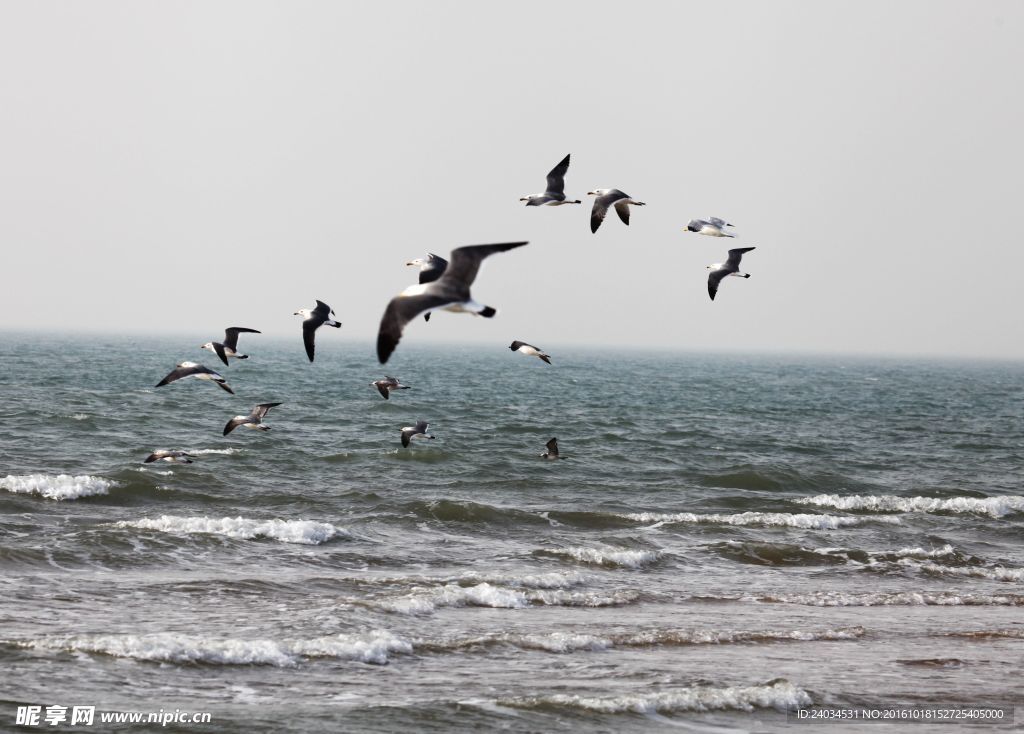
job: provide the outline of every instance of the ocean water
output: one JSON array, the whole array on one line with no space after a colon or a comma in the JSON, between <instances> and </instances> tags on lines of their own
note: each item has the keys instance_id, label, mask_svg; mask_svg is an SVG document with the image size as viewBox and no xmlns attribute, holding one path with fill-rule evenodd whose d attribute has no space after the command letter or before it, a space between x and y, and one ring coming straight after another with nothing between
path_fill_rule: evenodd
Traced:
<instances>
[{"instance_id":1,"label":"ocean water","mask_svg":"<svg viewBox=\"0 0 1024 734\"><path fill-rule=\"evenodd\" d=\"M209 711L210 726L167 726L163 731L653 731L815 730L786 718L797 706L1024 705L1024 365L887 360L714 356L551 349L554 366L495 348L402 345L386 371L375 364L369 344L322 339L316 364L307 364L300 341L242 340L251 358L221 370L238 395L193 379L153 388L178 360L194 359L217 369L216 358L181 339L65 338L5 334L0 342L0 730L11 729L16 705L94 705L98 711ZM229 418L271 400L270 431L220 433ZM437 439L400 447L399 428L426 419ZM141 464L157 448L190 450L192 465ZM413 387L384 401L368 383L388 373ZM551 436L558 437L564 461L538 458Z\"/></svg>"}]
</instances>

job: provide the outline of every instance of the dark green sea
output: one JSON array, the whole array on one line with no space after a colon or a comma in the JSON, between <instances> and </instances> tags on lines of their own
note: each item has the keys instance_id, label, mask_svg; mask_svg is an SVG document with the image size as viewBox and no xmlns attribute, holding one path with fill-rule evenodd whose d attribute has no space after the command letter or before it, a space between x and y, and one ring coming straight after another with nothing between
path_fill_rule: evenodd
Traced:
<instances>
[{"instance_id":1,"label":"dark green sea","mask_svg":"<svg viewBox=\"0 0 1024 734\"><path fill-rule=\"evenodd\" d=\"M323 339L310 366L298 340L245 339L249 360L223 367L193 339L3 335L0 348L0 730L13 729L16 706L93 705L99 711L209 711L213 723L162 731L426 732L455 730L574 731L816 731L786 715L805 706L1016 705L1024 707L1024 364L619 352L549 348L553 366L495 347L403 345L383 371L368 344ZM237 394L191 379L153 388L176 363L187 358L221 371ZM265 420L272 430L220 434L227 420L261 402L282 402ZM141 464L157 448L190 450L193 465ZM436 439L401 448L399 429L425 419ZM369 383L387 373L413 387L384 400ZM538 458L555 435L565 460Z\"/></svg>"}]
</instances>

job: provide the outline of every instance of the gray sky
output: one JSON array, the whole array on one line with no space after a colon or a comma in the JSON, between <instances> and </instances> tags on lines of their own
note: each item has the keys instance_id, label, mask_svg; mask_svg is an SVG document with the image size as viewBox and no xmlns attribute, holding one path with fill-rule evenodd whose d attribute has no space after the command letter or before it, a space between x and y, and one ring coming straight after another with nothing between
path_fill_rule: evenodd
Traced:
<instances>
[{"instance_id":1,"label":"gray sky","mask_svg":"<svg viewBox=\"0 0 1024 734\"><path fill-rule=\"evenodd\" d=\"M689 349L793 350L1024 358L1024 258L1018 221L1024 153L1024 4L1017 2L594 2L104 2L33 2L0 2L0 243L4 286L0 293L0 329L178 332L204 341L237 324L277 335L298 334L297 310L320 298L332 305L345 325L335 340L371 340L388 299L416 279L405 260L465 244L528 239L529 247L491 259L474 286L474 297L500 310L493 320L444 313L406 329L408 342L527 340L555 353L561 344L614 344ZM543 190L545 172L571 151L566 193L582 200L593 187L616 187L645 202L627 228L611 215L595 236L589 232L589 206L524 208L518 197ZM751 279L725 281L714 304L706 295L706 264L723 260L729 245L758 247L743 260ZM683 233L690 217L724 216L737 225L738 240L724 240Z\"/></svg>"}]
</instances>

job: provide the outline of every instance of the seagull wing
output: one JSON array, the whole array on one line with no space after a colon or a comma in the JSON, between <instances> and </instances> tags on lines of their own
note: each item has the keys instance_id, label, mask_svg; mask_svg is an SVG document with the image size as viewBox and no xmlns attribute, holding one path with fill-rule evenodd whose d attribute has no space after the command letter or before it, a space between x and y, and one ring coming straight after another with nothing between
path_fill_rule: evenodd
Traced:
<instances>
[{"instance_id":1,"label":"seagull wing","mask_svg":"<svg viewBox=\"0 0 1024 734\"><path fill-rule=\"evenodd\" d=\"M222 345L229 347L233 350L237 349L238 334L243 333L254 333L258 334L262 332L253 329L242 327L230 327L225 330L225 337Z\"/></svg>"},{"instance_id":2,"label":"seagull wing","mask_svg":"<svg viewBox=\"0 0 1024 734\"><path fill-rule=\"evenodd\" d=\"M546 447L550 455L558 457L558 451L557 438L552 438L546 443Z\"/></svg>"},{"instance_id":3,"label":"seagull wing","mask_svg":"<svg viewBox=\"0 0 1024 734\"><path fill-rule=\"evenodd\" d=\"M630 214L629 205L626 200L620 200L613 205L619 217L624 224L629 225L629 218Z\"/></svg>"},{"instance_id":4,"label":"seagull wing","mask_svg":"<svg viewBox=\"0 0 1024 734\"><path fill-rule=\"evenodd\" d=\"M408 428L402 430L401 435L401 439L403 447L408 447L410 443L412 435L415 433L415 429Z\"/></svg>"},{"instance_id":5,"label":"seagull wing","mask_svg":"<svg viewBox=\"0 0 1024 734\"><path fill-rule=\"evenodd\" d=\"M570 159L570 154L567 154L564 159L547 174L547 183L545 195L553 195L564 196L564 178L569 167Z\"/></svg>"},{"instance_id":6,"label":"seagull wing","mask_svg":"<svg viewBox=\"0 0 1024 734\"><path fill-rule=\"evenodd\" d=\"M315 310L312 315L303 321L303 338L306 352L310 362L314 362L315 350L315 331L325 322Z\"/></svg>"},{"instance_id":7,"label":"seagull wing","mask_svg":"<svg viewBox=\"0 0 1024 734\"><path fill-rule=\"evenodd\" d=\"M229 421L225 426L223 431L223 435L226 436L239 426L252 422L252 416L237 416Z\"/></svg>"},{"instance_id":8,"label":"seagull wing","mask_svg":"<svg viewBox=\"0 0 1024 734\"><path fill-rule=\"evenodd\" d=\"M218 343L214 342L213 345L214 350L217 355L226 366L230 366L229 361L226 354L225 348L225 344Z\"/></svg>"},{"instance_id":9,"label":"seagull wing","mask_svg":"<svg viewBox=\"0 0 1024 734\"><path fill-rule=\"evenodd\" d=\"M330 306L320 300L316 300L317 307L311 312L315 315L322 317L323 320L327 320L333 312Z\"/></svg>"},{"instance_id":10,"label":"seagull wing","mask_svg":"<svg viewBox=\"0 0 1024 734\"><path fill-rule=\"evenodd\" d=\"M373 384L378 390L381 395L385 400L389 399L389 392L388 385L383 381L375 381Z\"/></svg>"},{"instance_id":11,"label":"seagull wing","mask_svg":"<svg viewBox=\"0 0 1024 734\"><path fill-rule=\"evenodd\" d=\"M417 421L414 427L415 433L421 433L425 434L427 430L429 423L426 421Z\"/></svg>"},{"instance_id":12,"label":"seagull wing","mask_svg":"<svg viewBox=\"0 0 1024 734\"><path fill-rule=\"evenodd\" d=\"M738 270L740 262L744 253L745 253L757 248L753 247L747 247L743 248L736 248L728 250L728 258L725 266L733 270Z\"/></svg>"},{"instance_id":13,"label":"seagull wing","mask_svg":"<svg viewBox=\"0 0 1024 734\"><path fill-rule=\"evenodd\" d=\"M421 313L451 303L451 299L429 294L423 294L412 296L397 295L389 303L381 319L377 341L377 355L381 364L385 364L393 352L401 338L404 328L410 321Z\"/></svg>"},{"instance_id":14,"label":"seagull wing","mask_svg":"<svg viewBox=\"0 0 1024 734\"><path fill-rule=\"evenodd\" d=\"M723 219L716 217L710 217L708 221L715 226L720 228L725 227L727 223Z\"/></svg>"},{"instance_id":15,"label":"seagull wing","mask_svg":"<svg viewBox=\"0 0 1024 734\"><path fill-rule=\"evenodd\" d=\"M595 198L591 215L591 230L594 234L600 226L604 219L610 206L620 199L627 198L624 193L616 189L613 189Z\"/></svg>"},{"instance_id":16,"label":"seagull wing","mask_svg":"<svg viewBox=\"0 0 1024 734\"><path fill-rule=\"evenodd\" d=\"M272 403L260 404L256 405L250 414L250 417L262 420L267 414L271 408L281 405L280 401Z\"/></svg>"},{"instance_id":17,"label":"seagull wing","mask_svg":"<svg viewBox=\"0 0 1024 734\"><path fill-rule=\"evenodd\" d=\"M721 280L728 275L730 271L724 268L716 270L710 272L708 278L708 290L711 300L714 300Z\"/></svg>"},{"instance_id":18,"label":"seagull wing","mask_svg":"<svg viewBox=\"0 0 1024 734\"><path fill-rule=\"evenodd\" d=\"M448 267L448 261L435 255L431 254L426 268L421 268L419 275L419 283L424 284L435 281L440 278Z\"/></svg>"},{"instance_id":19,"label":"seagull wing","mask_svg":"<svg viewBox=\"0 0 1024 734\"><path fill-rule=\"evenodd\" d=\"M493 254L503 252L526 245L527 241L518 242L465 246L457 248L451 252L451 260L443 275L438 281L439 285L443 284L445 288L457 292L464 292L468 298L469 289L476 277L481 263L484 259Z\"/></svg>"},{"instance_id":20,"label":"seagull wing","mask_svg":"<svg viewBox=\"0 0 1024 734\"><path fill-rule=\"evenodd\" d=\"M188 367L178 366L164 377L155 387L163 386L172 382L194 374L213 373L213 371L201 365L196 364Z\"/></svg>"},{"instance_id":21,"label":"seagull wing","mask_svg":"<svg viewBox=\"0 0 1024 734\"><path fill-rule=\"evenodd\" d=\"M232 388L229 387L222 377L221 380L214 382L224 390L233 395L235 394Z\"/></svg>"}]
</instances>

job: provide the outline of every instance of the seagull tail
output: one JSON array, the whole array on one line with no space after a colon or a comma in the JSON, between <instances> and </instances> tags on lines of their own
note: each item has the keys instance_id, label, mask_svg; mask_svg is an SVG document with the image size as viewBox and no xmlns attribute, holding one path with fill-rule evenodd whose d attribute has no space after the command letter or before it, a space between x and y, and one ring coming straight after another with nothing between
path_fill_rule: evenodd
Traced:
<instances>
[{"instance_id":1,"label":"seagull tail","mask_svg":"<svg viewBox=\"0 0 1024 734\"><path fill-rule=\"evenodd\" d=\"M750 274L744 274L743 277L745 278L749 278L751 277Z\"/></svg>"},{"instance_id":2,"label":"seagull tail","mask_svg":"<svg viewBox=\"0 0 1024 734\"><path fill-rule=\"evenodd\" d=\"M325 322L325 324L331 326L335 328L341 328L342 324L339 322L331 320Z\"/></svg>"},{"instance_id":3,"label":"seagull tail","mask_svg":"<svg viewBox=\"0 0 1024 734\"><path fill-rule=\"evenodd\" d=\"M496 309L491 307L487 306L477 314L486 318L491 318L497 313Z\"/></svg>"},{"instance_id":4,"label":"seagull tail","mask_svg":"<svg viewBox=\"0 0 1024 734\"><path fill-rule=\"evenodd\" d=\"M551 364L550 357L551 356L546 354L542 353L538 355L541 360L548 364Z\"/></svg>"},{"instance_id":5,"label":"seagull tail","mask_svg":"<svg viewBox=\"0 0 1024 734\"><path fill-rule=\"evenodd\" d=\"M575 200L566 203L577 204L582 204L582 201L580 200Z\"/></svg>"},{"instance_id":6,"label":"seagull tail","mask_svg":"<svg viewBox=\"0 0 1024 734\"><path fill-rule=\"evenodd\" d=\"M248 359L249 357L248 355L238 354L237 354L234 356L238 359Z\"/></svg>"},{"instance_id":7,"label":"seagull tail","mask_svg":"<svg viewBox=\"0 0 1024 734\"><path fill-rule=\"evenodd\" d=\"M429 321L432 313L428 312L425 314L424 315L424 319L425 321Z\"/></svg>"}]
</instances>

